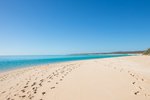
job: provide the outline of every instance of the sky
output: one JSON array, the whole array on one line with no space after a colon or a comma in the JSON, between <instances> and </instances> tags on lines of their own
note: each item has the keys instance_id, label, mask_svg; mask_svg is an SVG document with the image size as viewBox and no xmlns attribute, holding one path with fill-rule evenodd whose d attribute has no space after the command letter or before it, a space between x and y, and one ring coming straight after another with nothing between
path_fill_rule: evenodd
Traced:
<instances>
[{"instance_id":1,"label":"sky","mask_svg":"<svg viewBox=\"0 0 150 100\"><path fill-rule=\"evenodd\" d=\"M64 54L77 53L100 52L125 51L144 50L150 47L150 0L0 0L0 55L49 55Z\"/></svg>"}]
</instances>

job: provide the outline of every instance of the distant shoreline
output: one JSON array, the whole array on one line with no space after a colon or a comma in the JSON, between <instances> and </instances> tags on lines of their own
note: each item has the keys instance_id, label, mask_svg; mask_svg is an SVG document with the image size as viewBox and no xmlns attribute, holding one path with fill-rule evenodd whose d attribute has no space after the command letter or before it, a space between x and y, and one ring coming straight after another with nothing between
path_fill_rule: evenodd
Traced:
<instances>
[{"instance_id":1,"label":"distant shoreline","mask_svg":"<svg viewBox=\"0 0 150 100\"><path fill-rule=\"evenodd\" d=\"M96 54L94 55L99 54L141 54L145 51L120 51L116 52L111 52L97 53L82 53L68 54L69 55L89 55Z\"/></svg>"},{"instance_id":2,"label":"distant shoreline","mask_svg":"<svg viewBox=\"0 0 150 100\"><path fill-rule=\"evenodd\" d=\"M131 55L123 54L103 54L99 55L97 54L95 55L75 55L59 56L14 56L0 57L0 72L6 71L8 70L27 67L34 66L49 64L64 62L74 61L85 60L92 59L96 59L109 58L116 57L129 56Z\"/></svg>"}]
</instances>

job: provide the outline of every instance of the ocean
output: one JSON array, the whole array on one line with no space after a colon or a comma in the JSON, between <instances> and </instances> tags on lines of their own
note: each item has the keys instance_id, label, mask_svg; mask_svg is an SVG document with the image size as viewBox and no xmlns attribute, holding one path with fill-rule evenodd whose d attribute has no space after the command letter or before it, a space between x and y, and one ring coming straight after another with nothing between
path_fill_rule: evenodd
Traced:
<instances>
[{"instance_id":1,"label":"ocean","mask_svg":"<svg viewBox=\"0 0 150 100\"><path fill-rule=\"evenodd\" d=\"M81 60L94 59L98 59L107 58L116 57L129 56L131 55L125 54L97 54L93 55L47 55L47 56L45 55L41 56L43 55L39 56L0 56L0 71L10 70L20 68L28 67L38 65L47 64L61 62L72 61Z\"/></svg>"}]
</instances>

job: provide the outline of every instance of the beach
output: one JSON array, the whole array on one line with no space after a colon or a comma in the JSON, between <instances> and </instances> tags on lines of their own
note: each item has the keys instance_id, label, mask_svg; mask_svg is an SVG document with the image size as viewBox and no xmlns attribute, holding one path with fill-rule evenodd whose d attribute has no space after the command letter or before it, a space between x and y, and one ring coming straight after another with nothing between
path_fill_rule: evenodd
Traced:
<instances>
[{"instance_id":1,"label":"beach","mask_svg":"<svg viewBox=\"0 0 150 100\"><path fill-rule=\"evenodd\" d=\"M111 58L97 59L85 60L65 62L61 63L41 65L33 67L17 69L15 70L3 72L0 73L0 100L150 100L150 56L145 56L139 55L137 56L131 56Z\"/></svg>"}]
</instances>

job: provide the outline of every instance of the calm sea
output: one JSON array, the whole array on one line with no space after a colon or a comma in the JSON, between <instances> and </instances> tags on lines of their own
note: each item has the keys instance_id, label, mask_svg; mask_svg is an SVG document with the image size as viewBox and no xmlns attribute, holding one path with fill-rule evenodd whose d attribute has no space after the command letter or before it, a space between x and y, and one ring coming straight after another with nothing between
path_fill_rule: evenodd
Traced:
<instances>
[{"instance_id":1,"label":"calm sea","mask_svg":"<svg viewBox=\"0 0 150 100\"><path fill-rule=\"evenodd\" d=\"M112 54L114 55L110 54L111 55L107 54L100 55L96 54L98 55L65 55L61 56L63 55L59 56L61 55L53 56L0 56L0 71L10 70L18 68L27 67L36 65L47 64L51 63L64 62L69 61L82 60L91 59L104 58L117 57L126 56L130 56L126 54L118 54L116 55Z\"/></svg>"}]
</instances>

